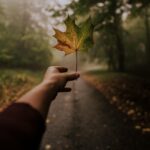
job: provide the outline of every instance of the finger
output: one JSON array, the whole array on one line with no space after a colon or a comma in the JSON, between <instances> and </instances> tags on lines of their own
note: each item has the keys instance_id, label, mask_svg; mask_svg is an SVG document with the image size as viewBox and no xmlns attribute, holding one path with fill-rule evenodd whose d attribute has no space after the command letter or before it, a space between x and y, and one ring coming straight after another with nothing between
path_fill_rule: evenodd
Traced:
<instances>
[{"instance_id":1,"label":"finger","mask_svg":"<svg viewBox=\"0 0 150 150\"><path fill-rule=\"evenodd\" d=\"M60 90L60 92L69 92L73 89L67 87L65 88Z\"/></svg>"},{"instance_id":2,"label":"finger","mask_svg":"<svg viewBox=\"0 0 150 150\"><path fill-rule=\"evenodd\" d=\"M60 71L58 69L52 66L50 67L48 67L48 71L52 73L58 73Z\"/></svg>"},{"instance_id":3,"label":"finger","mask_svg":"<svg viewBox=\"0 0 150 150\"><path fill-rule=\"evenodd\" d=\"M81 76L80 75L79 73L66 73L68 74L64 74L64 76L67 80L68 81L72 81L77 79Z\"/></svg>"},{"instance_id":4,"label":"finger","mask_svg":"<svg viewBox=\"0 0 150 150\"><path fill-rule=\"evenodd\" d=\"M68 68L60 66L54 66L59 72L64 73L62 72L67 72L68 70Z\"/></svg>"}]
</instances>

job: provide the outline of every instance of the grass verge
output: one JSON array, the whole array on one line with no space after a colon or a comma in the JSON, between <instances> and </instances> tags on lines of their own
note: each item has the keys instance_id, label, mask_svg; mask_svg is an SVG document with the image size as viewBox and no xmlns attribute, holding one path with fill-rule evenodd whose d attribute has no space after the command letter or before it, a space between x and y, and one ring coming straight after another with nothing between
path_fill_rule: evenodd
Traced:
<instances>
[{"instance_id":1,"label":"grass verge","mask_svg":"<svg viewBox=\"0 0 150 150\"><path fill-rule=\"evenodd\" d=\"M22 95L29 90L41 80L41 74L43 74L39 71L35 71L25 70L18 69L20 70L14 69L1 69L0 72L0 110L2 110L12 102L16 100Z\"/></svg>"}]
</instances>

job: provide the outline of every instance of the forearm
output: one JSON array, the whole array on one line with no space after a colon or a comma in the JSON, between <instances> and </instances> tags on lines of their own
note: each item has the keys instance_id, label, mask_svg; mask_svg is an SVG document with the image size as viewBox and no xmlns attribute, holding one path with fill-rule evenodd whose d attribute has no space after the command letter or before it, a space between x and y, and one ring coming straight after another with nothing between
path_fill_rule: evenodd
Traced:
<instances>
[{"instance_id":1,"label":"forearm","mask_svg":"<svg viewBox=\"0 0 150 150\"><path fill-rule=\"evenodd\" d=\"M55 88L52 83L48 83L42 82L42 83L38 85L30 91L27 93L16 102L19 103L26 103L28 104L34 108L41 113L44 118L48 117L47 116L47 112L48 114L49 107L53 99L55 98L56 94L57 93Z\"/></svg>"},{"instance_id":2,"label":"forearm","mask_svg":"<svg viewBox=\"0 0 150 150\"><path fill-rule=\"evenodd\" d=\"M70 81L77 79L80 75L77 73L67 73L67 69L63 67L58 67L59 66L55 67L49 67L45 75L43 82L30 91L22 97L16 102L21 103L26 103L33 107L34 108L41 113L41 114L45 119L47 116L47 112L48 114L49 107L52 101L56 96L58 92L70 92L71 89L69 88L65 88L67 82Z\"/></svg>"},{"instance_id":3,"label":"forearm","mask_svg":"<svg viewBox=\"0 0 150 150\"><path fill-rule=\"evenodd\" d=\"M0 132L3 133L0 137L0 141L4 141L1 143L6 143L6 140L9 144L7 146L12 148L12 144L14 146L13 149L20 149L20 147L24 147L24 149L29 149L29 146L32 150L37 149L37 148L40 142L40 141L45 129L45 121L51 103L56 96L58 92L67 92L71 90L70 88L65 87L67 82L79 78L79 74L75 73L67 73L67 69L63 67L55 66L57 67L49 67L42 82L26 94L20 98L17 102L8 107L4 112L0 113L0 123L1 130ZM3 135L5 135L5 139L4 137ZM16 133L14 134L11 133ZM11 148L6 148L9 149Z\"/></svg>"},{"instance_id":4,"label":"forearm","mask_svg":"<svg viewBox=\"0 0 150 150\"><path fill-rule=\"evenodd\" d=\"M45 130L45 121L41 115L38 111L32 108L33 107L28 104L22 103L14 103L11 105L2 112L0 114L0 142L1 140L0 145L1 149L6 149L23 150L27 150L31 149L33 150L37 150L40 144L41 139Z\"/></svg>"}]
</instances>

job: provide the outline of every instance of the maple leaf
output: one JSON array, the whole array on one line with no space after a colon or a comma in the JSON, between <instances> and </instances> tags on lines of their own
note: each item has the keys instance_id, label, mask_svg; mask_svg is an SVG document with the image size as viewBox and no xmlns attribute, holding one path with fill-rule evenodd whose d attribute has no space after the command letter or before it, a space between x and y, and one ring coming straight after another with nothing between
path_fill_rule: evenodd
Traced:
<instances>
[{"instance_id":1,"label":"maple leaf","mask_svg":"<svg viewBox=\"0 0 150 150\"><path fill-rule=\"evenodd\" d=\"M68 18L65 22L66 26L67 27L66 32L62 32L56 29L54 29L55 31L55 35L53 36L57 39L58 43L55 47L57 49L65 52L65 55L67 55L79 50L83 51L91 47L92 45L92 41L93 27L89 20L88 20L80 26L78 26L76 25L74 20L69 17Z\"/></svg>"}]
</instances>

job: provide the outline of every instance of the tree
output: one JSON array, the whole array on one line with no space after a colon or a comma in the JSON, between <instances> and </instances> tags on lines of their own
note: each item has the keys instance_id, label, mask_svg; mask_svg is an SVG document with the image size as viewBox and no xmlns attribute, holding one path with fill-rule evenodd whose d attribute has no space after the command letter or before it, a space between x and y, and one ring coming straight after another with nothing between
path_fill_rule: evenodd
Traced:
<instances>
[{"instance_id":1,"label":"tree","mask_svg":"<svg viewBox=\"0 0 150 150\"><path fill-rule=\"evenodd\" d=\"M3 21L5 25L6 30L3 34L3 41L0 43L4 45L2 47L1 45L0 61L2 66L9 66L20 67L37 68L41 68L47 66L49 66L52 56L50 50L49 37L48 32L47 17L41 12L42 10L42 5L39 0L38 7L37 5L37 1L29 1L31 0L23 1L24 0L18 1L14 0L8 4L6 0L4 14L5 12L5 21ZM4 57L4 52L7 53L7 57Z\"/></svg>"},{"instance_id":2,"label":"tree","mask_svg":"<svg viewBox=\"0 0 150 150\"><path fill-rule=\"evenodd\" d=\"M150 65L150 42L149 43L150 39L150 18L149 20L150 16L150 1L148 0L130 0L129 3L131 3L133 6L132 10L132 14L135 16L139 15L143 17L144 18L145 32L145 38L146 54L147 61Z\"/></svg>"},{"instance_id":3,"label":"tree","mask_svg":"<svg viewBox=\"0 0 150 150\"><path fill-rule=\"evenodd\" d=\"M122 17L125 11L127 11L128 7L127 2L125 2L122 0L116 1L118 0L104 0L98 1L99 0L95 1L83 1L88 3L84 4L80 0L79 5L80 10L84 11L84 7L89 7L85 10L88 10L94 20L95 25L97 30L100 32L104 30L106 34L111 34L115 35L114 40L112 38L112 41L114 41L116 49L115 53L117 61L116 62L117 70L120 71L124 71L125 67L125 51L123 39L124 31L122 25ZM111 49L112 42L108 43L107 44L111 45L109 46ZM111 57L112 54L108 55L108 57ZM79 14L82 15L81 13L79 10ZM108 51L112 52L111 50ZM77 10L78 12L78 9ZM107 31L109 32L106 32Z\"/></svg>"}]
</instances>

